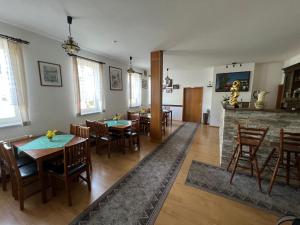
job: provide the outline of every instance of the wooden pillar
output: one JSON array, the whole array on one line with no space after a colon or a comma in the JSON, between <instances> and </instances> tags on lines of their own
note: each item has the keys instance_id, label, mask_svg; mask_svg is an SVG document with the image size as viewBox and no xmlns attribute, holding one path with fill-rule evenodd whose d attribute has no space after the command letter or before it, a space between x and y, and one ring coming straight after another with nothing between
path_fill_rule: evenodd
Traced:
<instances>
[{"instance_id":1,"label":"wooden pillar","mask_svg":"<svg viewBox=\"0 0 300 225\"><path fill-rule=\"evenodd\" d=\"M162 120L162 89L163 67L163 51L154 51L156 52L151 52L151 121L150 132L151 140L160 142L162 139L162 126L161 122Z\"/></svg>"}]
</instances>

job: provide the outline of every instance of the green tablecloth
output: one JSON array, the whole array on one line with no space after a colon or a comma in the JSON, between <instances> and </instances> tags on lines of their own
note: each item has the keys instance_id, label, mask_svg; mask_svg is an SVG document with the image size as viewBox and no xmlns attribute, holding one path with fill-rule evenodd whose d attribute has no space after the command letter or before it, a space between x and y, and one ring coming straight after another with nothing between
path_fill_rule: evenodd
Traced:
<instances>
[{"instance_id":1,"label":"green tablecloth","mask_svg":"<svg viewBox=\"0 0 300 225\"><path fill-rule=\"evenodd\" d=\"M107 124L108 127L119 126L123 126L130 125L129 122L130 121L124 120L109 120L104 122L106 124Z\"/></svg>"},{"instance_id":2,"label":"green tablecloth","mask_svg":"<svg viewBox=\"0 0 300 225\"><path fill-rule=\"evenodd\" d=\"M69 141L71 141L74 136L75 135L71 135L67 134L68 135L57 135L50 141L46 136L42 136L18 148L18 152L23 151L31 150L42 149L57 148L61 148L65 146Z\"/></svg>"}]
</instances>

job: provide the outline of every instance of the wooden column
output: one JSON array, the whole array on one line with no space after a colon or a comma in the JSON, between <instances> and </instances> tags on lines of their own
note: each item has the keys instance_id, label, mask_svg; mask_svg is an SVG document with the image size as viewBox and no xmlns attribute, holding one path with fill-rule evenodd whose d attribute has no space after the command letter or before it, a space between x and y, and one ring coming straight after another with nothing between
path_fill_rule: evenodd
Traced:
<instances>
[{"instance_id":1,"label":"wooden column","mask_svg":"<svg viewBox=\"0 0 300 225\"><path fill-rule=\"evenodd\" d=\"M154 51L156 52L151 52L151 121L150 132L151 140L160 142L162 139L162 126L161 122L162 120L162 89L163 67L163 51Z\"/></svg>"}]
</instances>

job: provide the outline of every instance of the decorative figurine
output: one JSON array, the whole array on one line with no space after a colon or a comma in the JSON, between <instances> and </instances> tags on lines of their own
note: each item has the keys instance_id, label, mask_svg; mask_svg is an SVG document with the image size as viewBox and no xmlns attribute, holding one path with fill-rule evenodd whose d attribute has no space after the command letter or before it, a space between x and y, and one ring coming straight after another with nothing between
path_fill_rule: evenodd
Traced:
<instances>
[{"instance_id":1,"label":"decorative figurine","mask_svg":"<svg viewBox=\"0 0 300 225\"><path fill-rule=\"evenodd\" d=\"M265 101L265 97L269 92L262 90L264 91L257 90L253 92L253 96L255 100L256 99L257 100L254 105L256 109L263 109L264 107Z\"/></svg>"},{"instance_id":2,"label":"decorative figurine","mask_svg":"<svg viewBox=\"0 0 300 225\"><path fill-rule=\"evenodd\" d=\"M231 88L230 89L230 93L231 91L230 95L229 104L232 106L234 106L234 108L238 108L239 107L238 104L238 100L237 100L240 94L239 92L240 88L240 81L236 80L237 81L234 81Z\"/></svg>"}]
</instances>

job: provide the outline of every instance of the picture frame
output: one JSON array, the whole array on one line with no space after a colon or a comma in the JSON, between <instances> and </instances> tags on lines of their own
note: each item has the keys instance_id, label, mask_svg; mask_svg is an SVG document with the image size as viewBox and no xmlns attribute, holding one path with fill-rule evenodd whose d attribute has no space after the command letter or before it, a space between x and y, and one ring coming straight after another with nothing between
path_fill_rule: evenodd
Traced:
<instances>
[{"instance_id":1,"label":"picture frame","mask_svg":"<svg viewBox=\"0 0 300 225\"><path fill-rule=\"evenodd\" d=\"M180 89L180 85L178 84L174 84L173 87L173 89Z\"/></svg>"},{"instance_id":2,"label":"picture frame","mask_svg":"<svg viewBox=\"0 0 300 225\"><path fill-rule=\"evenodd\" d=\"M118 91L122 91L123 89L122 73L122 69L117 67L109 66L109 74L110 86L110 90Z\"/></svg>"},{"instance_id":3,"label":"picture frame","mask_svg":"<svg viewBox=\"0 0 300 225\"><path fill-rule=\"evenodd\" d=\"M144 89L148 89L148 83L147 79L142 79L142 88Z\"/></svg>"},{"instance_id":4,"label":"picture frame","mask_svg":"<svg viewBox=\"0 0 300 225\"><path fill-rule=\"evenodd\" d=\"M64 86L63 85L62 81L61 66L60 64L56 64L42 61L38 61L39 74L40 78L40 82L41 86L60 87Z\"/></svg>"},{"instance_id":5,"label":"picture frame","mask_svg":"<svg viewBox=\"0 0 300 225\"><path fill-rule=\"evenodd\" d=\"M251 71L242 71L238 72L220 73L216 74L215 92L230 92L230 87L231 89L232 84L235 80L239 80L241 84L240 90L238 91L243 92L248 92L250 88L250 85Z\"/></svg>"},{"instance_id":6,"label":"picture frame","mask_svg":"<svg viewBox=\"0 0 300 225\"><path fill-rule=\"evenodd\" d=\"M173 92L173 88L171 87L167 87L166 89L166 93L172 93Z\"/></svg>"}]
</instances>

